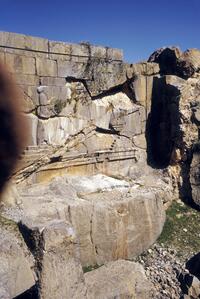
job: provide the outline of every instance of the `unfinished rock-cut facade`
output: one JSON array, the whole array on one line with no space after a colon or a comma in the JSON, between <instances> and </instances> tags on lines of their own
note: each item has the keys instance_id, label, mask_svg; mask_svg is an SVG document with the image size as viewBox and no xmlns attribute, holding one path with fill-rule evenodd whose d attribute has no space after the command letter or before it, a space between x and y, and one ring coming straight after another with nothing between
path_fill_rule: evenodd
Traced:
<instances>
[{"instance_id":1,"label":"unfinished rock-cut facade","mask_svg":"<svg viewBox=\"0 0 200 299\"><path fill-rule=\"evenodd\" d=\"M90 298L96 294L102 294L96 285L95 277L99 278L111 268L117 269L117 264L111 262L121 259L131 259L144 251L156 240L162 230L165 219L164 205L166 208L174 198L181 197L189 201L194 200L198 206L199 182L199 149L198 145L199 131L199 114L198 104L199 88L198 65L197 61L198 51L183 53L177 49L162 49L152 54L148 62L128 64L123 61L123 54L121 50L92 45L88 43L72 44L0 31L0 59L9 69L10 74L16 79L18 88L21 93L21 111L26 117L29 124L29 143L13 176L14 186L8 188L3 197L3 215L18 224L19 231L25 242L23 246L25 252L28 248L34 261L34 276L30 273L30 278L27 284L41 299L56 298ZM147 289L128 288L123 284L133 280L127 277L119 288L109 292L109 298L128 296L135 298L148 298L149 284ZM128 262L120 262L129 273L136 268L135 282L140 277L144 277L140 268ZM85 267L105 264L110 264L94 273L83 275L81 266ZM172 57L171 69L165 65ZM113 269L113 275L110 279L111 284L116 275ZM124 278L125 269L120 275Z\"/></svg>"}]
</instances>

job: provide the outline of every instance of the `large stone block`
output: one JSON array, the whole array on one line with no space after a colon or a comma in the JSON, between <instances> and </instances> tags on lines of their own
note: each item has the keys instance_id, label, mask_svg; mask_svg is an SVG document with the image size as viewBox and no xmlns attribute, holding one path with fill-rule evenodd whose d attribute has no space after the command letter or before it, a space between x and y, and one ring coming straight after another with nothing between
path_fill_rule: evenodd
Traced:
<instances>
[{"instance_id":1,"label":"large stone block","mask_svg":"<svg viewBox=\"0 0 200 299\"><path fill-rule=\"evenodd\" d=\"M134 81L131 85L131 89L132 88L135 95L135 97L136 101L146 108L147 113L150 111L152 99L153 88L154 80L154 76L148 76L138 75Z\"/></svg>"},{"instance_id":2,"label":"large stone block","mask_svg":"<svg viewBox=\"0 0 200 299\"><path fill-rule=\"evenodd\" d=\"M126 298L145 299L149 298L150 290L151 292L152 287L151 283L146 278L144 270L139 263L134 263L129 261L119 260L119 261L107 263L107 264L91 272L84 274L86 283L88 299L100 299L104 298L107 299L116 299L114 298L122 299Z\"/></svg>"},{"instance_id":3,"label":"large stone block","mask_svg":"<svg viewBox=\"0 0 200 299\"><path fill-rule=\"evenodd\" d=\"M21 103L22 107L21 108L23 112L30 112L34 111L39 103L38 98L37 88L36 86L28 85L18 85L19 90L21 97Z\"/></svg>"},{"instance_id":4,"label":"large stone block","mask_svg":"<svg viewBox=\"0 0 200 299\"><path fill-rule=\"evenodd\" d=\"M127 259L132 258L141 253L155 241L162 230L165 218L162 203L155 192L138 187L131 187L127 181L119 180L101 175L87 177L76 177L58 178L47 185L35 185L24 189L22 198L25 219L34 226L40 223L43 227L46 220L61 219L72 222L79 242L80 258L82 265L86 266L98 264L100 265L108 261L116 260L122 258Z\"/></svg>"},{"instance_id":5,"label":"large stone block","mask_svg":"<svg viewBox=\"0 0 200 299\"><path fill-rule=\"evenodd\" d=\"M126 64L127 77L130 79L134 77L136 75L142 75L147 76L158 75L160 71L159 65L158 63L150 62L139 62L141 63L131 64Z\"/></svg>"},{"instance_id":6,"label":"large stone block","mask_svg":"<svg viewBox=\"0 0 200 299\"><path fill-rule=\"evenodd\" d=\"M33 258L28 250L24 241L22 237L19 232L17 225L12 221L5 218L1 216L0 219L0 275L0 298L3 294L1 292L2 291L1 286L3 286L4 292L7 296L2 298L9 299L16 297L31 288L36 282L36 278L35 274L33 270L34 264Z\"/></svg>"},{"instance_id":7,"label":"large stone block","mask_svg":"<svg viewBox=\"0 0 200 299\"><path fill-rule=\"evenodd\" d=\"M37 145L37 139L38 123L38 119L35 115L30 113L31 114L26 114L27 119L29 126L29 131L30 135L29 136L28 145Z\"/></svg>"},{"instance_id":8,"label":"large stone block","mask_svg":"<svg viewBox=\"0 0 200 299\"><path fill-rule=\"evenodd\" d=\"M5 53L18 55L27 57L31 57L33 58L38 57L46 59L49 57L48 54L48 52L44 52L28 50L19 48L9 48L5 47L7 48L0 48L1 51Z\"/></svg>"},{"instance_id":9,"label":"large stone block","mask_svg":"<svg viewBox=\"0 0 200 299\"><path fill-rule=\"evenodd\" d=\"M47 120L40 120L40 125L38 128L38 139L40 144L45 143L51 145L64 145L67 139L70 135L74 135L81 131L88 124L87 120L72 118L74 117L55 117Z\"/></svg>"},{"instance_id":10,"label":"large stone block","mask_svg":"<svg viewBox=\"0 0 200 299\"><path fill-rule=\"evenodd\" d=\"M66 82L65 78L52 77L48 77L44 76L45 77L40 77L40 84L44 86L58 86L56 87L60 86L63 87L61 86L65 86Z\"/></svg>"},{"instance_id":11,"label":"large stone block","mask_svg":"<svg viewBox=\"0 0 200 299\"><path fill-rule=\"evenodd\" d=\"M108 60L112 60L123 61L123 50L111 48L107 48L106 57Z\"/></svg>"},{"instance_id":12,"label":"large stone block","mask_svg":"<svg viewBox=\"0 0 200 299\"><path fill-rule=\"evenodd\" d=\"M91 45L90 48L91 53L91 57L99 58L104 59L106 59L106 53L107 51L105 47L99 46L95 46Z\"/></svg>"},{"instance_id":13,"label":"large stone block","mask_svg":"<svg viewBox=\"0 0 200 299\"><path fill-rule=\"evenodd\" d=\"M37 51L41 51L48 52L48 40L46 39L36 37L20 34L8 32L2 32L1 30L0 35L0 45L6 47L12 47L16 48L27 49Z\"/></svg>"},{"instance_id":14,"label":"large stone block","mask_svg":"<svg viewBox=\"0 0 200 299\"><path fill-rule=\"evenodd\" d=\"M34 75L36 74L35 63L35 59L30 57L26 57L19 55L12 54L6 53L5 56L5 62L6 64L9 68L10 72L15 73L21 73L25 75Z\"/></svg>"},{"instance_id":15,"label":"large stone block","mask_svg":"<svg viewBox=\"0 0 200 299\"><path fill-rule=\"evenodd\" d=\"M54 299L69 298L85 298L86 292L86 288L82 268L80 263L78 260L78 251L75 233L73 228L70 224L60 221L54 222L45 227L42 233L42 238L44 243L44 247L43 256L41 260L40 285L40 293L41 299L52 299L52 295Z\"/></svg>"},{"instance_id":16,"label":"large stone block","mask_svg":"<svg viewBox=\"0 0 200 299\"><path fill-rule=\"evenodd\" d=\"M71 55L74 56L86 56L86 57L90 56L90 45L86 43L81 43L83 44L71 44Z\"/></svg>"},{"instance_id":17,"label":"large stone block","mask_svg":"<svg viewBox=\"0 0 200 299\"><path fill-rule=\"evenodd\" d=\"M90 77L94 79L93 80L87 82L88 88L92 96L97 96L105 91L122 84L126 82L127 79L126 74L125 65L122 63L109 63L105 61L92 60L89 65L89 68L87 68L87 72L90 72Z\"/></svg>"},{"instance_id":18,"label":"large stone block","mask_svg":"<svg viewBox=\"0 0 200 299\"><path fill-rule=\"evenodd\" d=\"M18 75L13 75L14 79L15 79L17 84L19 85L34 86L35 86L35 87L39 85L39 77L35 75L31 75L20 73L16 74Z\"/></svg>"},{"instance_id":19,"label":"large stone block","mask_svg":"<svg viewBox=\"0 0 200 299\"><path fill-rule=\"evenodd\" d=\"M67 116L72 110L73 112L73 105L70 106L72 106L70 110L68 109L70 105L69 105L71 98L71 91L67 85L61 87L59 86L42 86L42 85L37 88L39 95L39 105L37 110L37 114L41 117L46 118L59 115L60 116Z\"/></svg>"},{"instance_id":20,"label":"large stone block","mask_svg":"<svg viewBox=\"0 0 200 299\"><path fill-rule=\"evenodd\" d=\"M57 75L57 65L56 61L48 59L36 58L36 71L37 75L42 76L49 76L56 77Z\"/></svg>"},{"instance_id":21,"label":"large stone block","mask_svg":"<svg viewBox=\"0 0 200 299\"><path fill-rule=\"evenodd\" d=\"M79 79L86 79L88 78L88 74L86 71L86 64L82 63L80 63L69 61L57 61L58 67L58 77L73 77Z\"/></svg>"},{"instance_id":22,"label":"large stone block","mask_svg":"<svg viewBox=\"0 0 200 299\"><path fill-rule=\"evenodd\" d=\"M67 43L55 41L49 41L49 53L60 54L71 55L71 50L72 52L71 46L72 45Z\"/></svg>"}]
</instances>

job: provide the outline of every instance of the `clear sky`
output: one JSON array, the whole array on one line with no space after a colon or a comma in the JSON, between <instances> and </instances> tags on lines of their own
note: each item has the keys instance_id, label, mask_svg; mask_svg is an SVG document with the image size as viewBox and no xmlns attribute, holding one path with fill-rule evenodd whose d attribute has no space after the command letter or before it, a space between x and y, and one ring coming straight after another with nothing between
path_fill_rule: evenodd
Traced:
<instances>
[{"instance_id":1,"label":"clear sky","mask_svg":"<svg viewBox=\"0 0 200 299\"><path fill-rule=\"evenodd\" d=\"M87 41L94 44L114 47L123 49L125 60L129 62L134 62L147 59L154 50L160 47L170 45L178 45L184 50L188 48L200 48L200 0L131 0L101 0L97 1L93 0L26 0L0 0L0 30L21 33L48 38L54 40L59 40L71 42L78 42Z\"/></svg>"}]
</instances>

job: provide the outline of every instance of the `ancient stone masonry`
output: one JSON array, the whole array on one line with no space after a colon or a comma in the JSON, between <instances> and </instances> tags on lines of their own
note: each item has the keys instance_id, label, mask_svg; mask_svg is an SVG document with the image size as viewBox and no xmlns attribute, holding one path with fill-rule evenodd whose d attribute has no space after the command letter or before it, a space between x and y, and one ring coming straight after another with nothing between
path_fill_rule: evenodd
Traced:
<instances>
[{"instance_id":1,"label":"ancient stone masonry","mask_svg":"<svg viewBox=\"0 0 200 299\"><path fill-rule=\"evenodd\" d=\"M46 299L51 298L61 299L76 298L148 298L151 286L146 279L142 268L137 264L122 259L131 259L141 253L155 242L162 230L165 219L164 207L168 206L175 197L185 197L189 194L198 205L199 195L199 76L198 51L188 51L183 54L179 49L161 50L151 55L149 62L130 64L123 62L123 51L107 47L93 46L88 43L72 44L6 32L0 32L0 60L8 66L10 74L16 79L21 96L21 112L25 114L30 126L29 143L12 178L12 184L2 197L2 207L1 212L5 220L9 219L16 231L12 233L17 240L16 251L20 258L20 262L28 274L25 280L19 272L19 281L14 291L11 285L12 273L16 273L18 264L13 263L13 272L5 275L9 271L3 259L4 255L0 256L0 267L8 287L0 289L0 298L12 298L24 292L23 296ZM88 274L83 274L82 267L103 266ZM164 63L174 60L169 69ZM119 275L121 282L114 288ZM14 258L12 254L8 259L10 264ZM142 288L141 279L145 281L145 288ZM98 286L105 285L105 290ZM2 237L2 244L6 243Z\"/></svg>"},{"instance_id":2,"label":"ancient stone masonry","mask_svg":"<svg viewBox=\"0 0 200 299\"><path fill-rule=\"evenodd\" d=\"M29 147L26 156L20 166L17 179L21 182L33 173L36 181L45 180L58 173L74 172L79 173L94 173L99 172L119 174L118 168L123 168L126 175L133 161L142 161L145 154L145 135L146 118L150 108L153 77L159 73L158 65L154 63L144 63L129 65L123 62L123 54L121 50L91 45L87 43L75 44L70 44L5 32L0 32L0 50L1 60L8 66L11 73L15 76L18 86L22 93L23 112L27 115L31 129ZM59 151L60 146L65 150Z\"/></svg>"},{"instance_id":3,"label":"ancient stone masonry","mask_svg":"<svg viewBox=\"0 0 200 299\"><path fill-rule=\"evenodd\" d=\"M147 165L146 126L148 115L151 109L151 101L154 78L159 76L159 64L145 62L132 65L123 62L123 54L121 50L91 45L87 43L71 44L10 33L0 32L0 58L9 68L10 75L15 77L21 96L22 111L26 116L30 124L30 137L29 144L13 177L16 186L9 187L3 198L3 215L16 223L24 240L22 253L27 247L34 262L35 277L31 276L18 290L31 289L26 291L35 298L60 298L91 298L99 292L94 275L94 282L83 274L81 266L100 265L120 259L129 259L139 254L155 241L162 230L165 218L162 201L167 201L166 190L169 198L171 187L151 168ZM123 280L118 289L110 289L109 298L128 296L138 296L146 298L150 285L144 290L131 287L127 289L127 284L138 284L138 278L145 277L140 267L131 262L122 261L122 274ZM116 277L115 270L118 266L114 263L95 273L99 278L107 272L112 286ZM11 293L9 287L7 298L11 298L19 293ZM126 275L126 268L128 273L135 271L135 277ZM23 262L29 267L25 257ZM8 268L2 267L5 273ZM113 272L109 274L111 267Z\"/></svg>"}]
</instances>

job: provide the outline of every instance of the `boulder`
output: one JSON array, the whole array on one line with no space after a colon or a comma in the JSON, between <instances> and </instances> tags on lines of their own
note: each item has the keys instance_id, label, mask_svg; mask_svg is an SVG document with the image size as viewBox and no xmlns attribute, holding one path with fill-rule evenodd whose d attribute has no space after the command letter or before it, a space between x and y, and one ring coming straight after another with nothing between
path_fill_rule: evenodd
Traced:
<instances>
[{"instance_id":1,"label":"boulder","mask_svg":"<svg viewBox=\"0 0 200 299\"><path fill-rule=\"evenodd\" d=\"M43 230L40 236L44 247L39 249L42 254L43 255L39 257L41 266L40 271L40 278L39 282L40 296L41 299L51 299L52 297L56 299L66 298L85 298L86 292L86 287L84 282L84 278L82 268L78 258L78 250L76 249L76 245L75 234L73 229L70 224L62 221L53 221L46 226Z\"/></svg>"},{"instance_id":2,"label":"boulder","mask_svg":"<svg viewBox=\"0 0 200 299\"><path fill-rule=\"evenodd\" d=\"M23 214L20 220L31 230L35 227L46 227L46 223L55 220L62 220L71 223L74 229L78 239L81 263L85 266L99 264L114 260L121 258L132 258L141 253L153 243L161 233L165 218L162 201L157 189L143 188L138 185L134 186L129 182L122 180L116 179L99 174L91 177L69 177L57 178L48 184L37 184L21 190L21 195Z\"/></svg>"},{"instance_id":3,"label":"boulder","mask_svg":"<svg viewBox=\"0 0 200 299\"><path fill-rule=\"evenodd\" d=\"M109 299L120 298L118 299L131 298L145 299L149 298L149 294L152 286L145 276L144 270L140 264L128 261L122 260L117 261L108 263L97 269L84 275L87 288L87 299Z\"/></svg>"},{"instance_id":4,"label":"boulder","mask_svg":"<svg viewBox=\"0 0 200 299\"><path fill-rule=\"evenodd\" d=\"M13 298L23 293L31 288L36 282L36 276L33 269L34 267L34 260L31 254L28 250L26 245L20 233L16 224L12 221L0 216L0 274L0 298L4 298L9 299Z\"/></svg>"}]
</instances>

